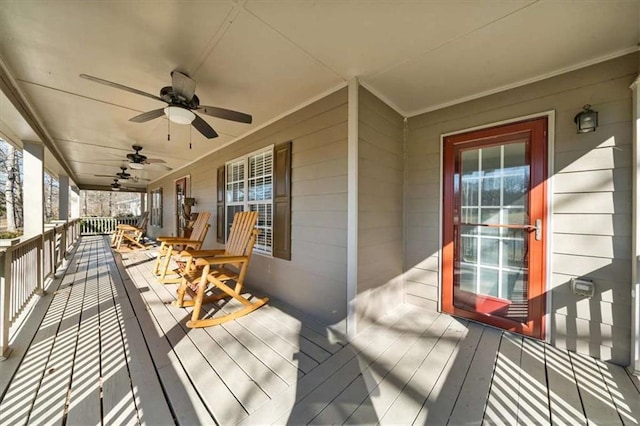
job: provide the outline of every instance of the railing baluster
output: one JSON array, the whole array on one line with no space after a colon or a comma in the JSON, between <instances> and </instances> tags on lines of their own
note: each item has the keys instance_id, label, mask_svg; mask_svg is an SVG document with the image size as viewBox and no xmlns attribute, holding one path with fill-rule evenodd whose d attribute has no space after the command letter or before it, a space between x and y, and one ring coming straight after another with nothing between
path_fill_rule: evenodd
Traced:
<instances>
[{"instance_id":1,"label":"railing baluster","mask_svg":"<svg viewBox=\"0 0 640 426\"><path fill-rule=\"evenodd\" d=\"M80 235L81 225L81 219L75 219L71 222L49 229L40 235L31 238L9 247L5 251L0 253L0 360L5 359L10 351L8 344L10 338L11 326L22 315L33 296L44 294L44 284L46 279L54 276L59 262L61 263L70 246L75 244Z\"/></svg>"},{"instance_id":2,"label":"railing baluster","mask_svg":"<svg viewBox=\"0 0 640 426\"><path fill-rule=\"evenodd\" d=\"M7 249L4 253L0 254L0 267L2 270L2 274L0 277L0 306L2 307L2 311L0 315L0 360L4 360L9 356L10 350L8 343L9 343L9 331L11 315L10 309L11 297L11 249Z\"/></svg>"}]
</instances>

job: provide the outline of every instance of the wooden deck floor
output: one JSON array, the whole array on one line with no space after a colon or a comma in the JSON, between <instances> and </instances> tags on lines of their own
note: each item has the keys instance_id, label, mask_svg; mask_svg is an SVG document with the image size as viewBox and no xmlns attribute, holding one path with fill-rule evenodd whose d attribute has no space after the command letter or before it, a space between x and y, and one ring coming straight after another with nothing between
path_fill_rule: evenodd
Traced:
<instances>
[{"instance_id":1,"label":"wooden deck floor","mask_svg":"<svg viewBox=\"0 0 640 426\"><path fill-rule=\"evenodd\" d=\"M28 337L28 326L16 341L13 356L0 365L0 424L223 424L467 424L585 424L640 424L640 397L637 378L631 378L623 368L558 349L522 337L406 305L400 307L349 343L302 313L275 301L244 318L213 328L189 330L185 325L189 311L171 306L176 286L158 284L150 273L153 251L113 255L104 237L84 237L66 271L43 302L51 305L41 312L41 324L30 323L35 334Z\"/></svg>"}]
</instances>

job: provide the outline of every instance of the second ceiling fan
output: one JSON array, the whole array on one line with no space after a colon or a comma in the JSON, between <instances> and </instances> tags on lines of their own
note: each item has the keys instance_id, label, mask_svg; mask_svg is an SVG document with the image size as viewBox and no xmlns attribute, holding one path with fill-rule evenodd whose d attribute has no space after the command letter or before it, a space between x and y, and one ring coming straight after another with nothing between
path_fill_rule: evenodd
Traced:
<instances>
[{"instance_id":1,"label":"second ceiling fan","mask_svg":"<svg viewBox=\"0 0 640 426\"><path fill-rule=\"evenodd\" d=\"M153 95L134 88L85 74L80 74L80 77L97 83L106 85L166 103L166 107L161 108L143 113L132 118L128 121L142 123L166 115L171 121L181 124L190 124L203 135L209 139L217 137L217 132L203 119L193 112L195 111L218 118L244 123L252 123L252 115L240 112L218 107L200 105L198 97L195 93L196 82L186 74L175 70L171 72L172 85L164 87L160 90L160 96Z\"/></svg>"}]
</instances>

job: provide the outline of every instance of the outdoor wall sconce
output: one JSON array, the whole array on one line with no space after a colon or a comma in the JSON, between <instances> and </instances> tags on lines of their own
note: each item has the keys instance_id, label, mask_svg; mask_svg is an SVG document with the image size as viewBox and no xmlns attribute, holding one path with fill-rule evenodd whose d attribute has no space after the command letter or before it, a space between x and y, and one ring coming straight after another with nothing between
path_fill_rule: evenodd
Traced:
<instances>
[{"instance_id":1,"label":"outdoor wall sconce","mask_svg":"<svg viewBox=\"0 0 640 426\"><path fill-rule=\"evenodd\" d=\"M588 104L583 107L583 110L574 117L574 121L576 124L577 129L577 133L584 133L591 132L595 131L598 125L598 112L592 110L590 105Z\"/></svg>"}]
</instances>

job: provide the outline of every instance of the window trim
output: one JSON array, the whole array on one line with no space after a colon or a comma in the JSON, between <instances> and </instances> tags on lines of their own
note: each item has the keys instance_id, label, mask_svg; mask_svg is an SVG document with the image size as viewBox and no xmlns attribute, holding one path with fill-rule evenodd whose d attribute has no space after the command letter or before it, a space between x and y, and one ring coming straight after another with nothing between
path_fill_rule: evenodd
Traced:
<instances>
[{"instance_id":1,"label":"window trim","mask_svg":"<svg viewBox=\"0 0 640 426\"><path fill-rule=\"evenodd\" d=\"M228 228L226 224L229 224L228 211L230 206L243 206L243 211L250 211L248 207L251 205L263 205L267 204L271 206L271 239L270 252L263 251L256 246L254 248L254 253L267 257L273 257L274 245L273 246L274 224L274 207L275 163L275 145L272 144L256 150L244 155L236 157L224 163L224 208L225 222L224 237L226 242L228 238ZM271 196L270 200L250 201L248 196L249 178L249 159L266 152L271 153ZM245 168L243 180L244 200L241 202L227 200L227 168L230 164L242 162Z\"/></svg>"}]
</instances>

